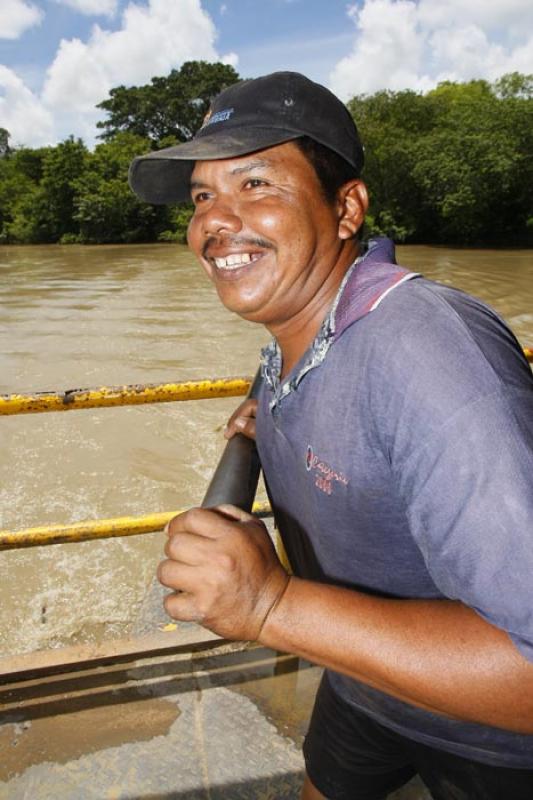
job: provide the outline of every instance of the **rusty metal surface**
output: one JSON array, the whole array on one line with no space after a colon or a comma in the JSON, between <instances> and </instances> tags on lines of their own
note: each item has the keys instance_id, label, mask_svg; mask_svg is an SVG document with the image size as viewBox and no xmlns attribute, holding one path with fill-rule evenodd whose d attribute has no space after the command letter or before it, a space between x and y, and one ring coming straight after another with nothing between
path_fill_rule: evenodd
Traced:
<instances>
[{"instance_id":1,"label":"rusty metal surface","mask_svg":"<svg viewBox=\"0 0 533 800\"><path fill-rule=\"evenodd\" d=\"M70 524L41 526L16 531L0 530L0 550L16 549L64 543L73 543L85 541L129 536L160 531L174 517L187 509L180 509L172 511L154 513L138 517L127 516L108 519L84 521ZM259 516L269 515L270 511L270 505L263 503L256 503L251 510Z\"/></svg>"},{"instance_id":2,"label":"rusty metal surface","mask_svg":"<svg viewBox=\"0 0 533 800\"><path fill-rule=\"evenodd\" d=\"M213 399L246 395L252 380L244 376L234 378L217 378L177 383L155 384L140 384L82 389L73 389L56 392L38 392L30 395L14 394L0 396L0 415L11 415L134 405L204 399Z\"/></svg>"},{"instance_id":3,"label":"rusty metal surface","mask_svg":"<svg viewBox=\"0 0 533 800\"><path fill-rule=\"evenodd\" d=\"M81 389L72 389L56 392L39 392L27 395L20 394L0 395L0 416L122 406L204 399L213 399L246 395L251 385L251 377L236 377L234 378L218 378L178 383L154 384L133 384L118 386ZM533 348L524 347L524 354L529 362L533 364Z\"/></svg>"}]
</instances>

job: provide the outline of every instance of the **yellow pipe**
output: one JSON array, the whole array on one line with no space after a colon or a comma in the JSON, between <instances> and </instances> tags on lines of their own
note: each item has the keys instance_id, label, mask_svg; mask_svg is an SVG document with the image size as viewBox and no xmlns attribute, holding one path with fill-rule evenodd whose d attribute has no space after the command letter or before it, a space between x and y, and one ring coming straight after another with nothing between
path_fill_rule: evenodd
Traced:
<instances>
[{"instance_id":1,"label":"yellow pipe","mask_svg":"<svg viewBox=\"0 0 533 800\"><path fill-rule=\"evenodd\" d=\"M0 550L24 548L45 545L64 543L74 543L98 539L122 537L147 533L162 530L167 523L175 516L187 509L183 509L174 511L155 513L139 517L128 516L108 519L90 520L71 524L42 526L14 531L0 530ZM256 503L253 508L254 513L264 515L270 513L270 506L266 504Z\"/></svg>"},{"instance_id":2,"label":"yellow pipe","mask_svg":"<svg viewBox=\"0 0 533 800\"><path fill-rule=\"evenodd\" d=\"M238 378L208 379L179 383L157 384L138 384L88 389L77 389L60 392L41 392L31 395L14 394L10 395L0 395L0 415L9 415L117 406L121 406L163 402L219 398L246 395L252 380L246 377Z\"/></svg>"},{"instance_id":3,"label":"yellow pipe","mask_svg":"<svg viewBox=\"0 0 533 800\"><path fill-rule=\"evenodd\" d=\"M151 403L219 398L241 396L247 393L251 384L251 379L246 377L206 379L178 383L156 384L135 384L119 386L68 390L61 392L40 392L30 395L15 394L7 395L0 395L0 416L93 408L147 404ZM533 348L524 347L524 353L528 361L533 363Z\"/></svg>"}]
</instances>

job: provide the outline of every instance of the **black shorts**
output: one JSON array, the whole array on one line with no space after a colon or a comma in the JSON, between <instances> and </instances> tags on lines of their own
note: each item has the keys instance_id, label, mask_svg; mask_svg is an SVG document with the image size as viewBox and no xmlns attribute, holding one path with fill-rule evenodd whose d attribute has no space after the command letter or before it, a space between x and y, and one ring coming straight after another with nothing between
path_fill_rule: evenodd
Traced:
<instances>
[{"instance_id":1,"label":"black shorts","mask_svg":"<svg viewBox=\"0 0 533 800\"><path fill-rule=\"evenodd\" d=\"M517 769L492 766L453 755L416 742L387 729L352 707L335 693L325 674L318 691L308 733L304 743L304 755L308 775L314 786L329 800L383 800L390 793L407 783L417 773L436 800L533 800L533 770Z\"/></svg>"}]
</instances>

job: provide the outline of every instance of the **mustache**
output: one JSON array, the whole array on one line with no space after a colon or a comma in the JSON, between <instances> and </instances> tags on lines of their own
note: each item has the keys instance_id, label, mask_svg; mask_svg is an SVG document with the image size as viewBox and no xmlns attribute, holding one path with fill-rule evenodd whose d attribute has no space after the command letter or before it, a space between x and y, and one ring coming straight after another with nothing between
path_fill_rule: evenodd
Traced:
<instances>
[{"instance_id":1,"label":"mustache","mask_svg":"<svg viewBox=\"0 0 533 800\"><path fill-rule=\"evenodd\" d=\"M207 238L202 248L202 257L207 258L211 247L216 245L218 246L222 245L228 247L243 248L247 246L258 247L262 249L274 249L274 245L267 240L260 237L244 237L234 236L216 237L212 236Z\"/></svg>"}]
</instances>

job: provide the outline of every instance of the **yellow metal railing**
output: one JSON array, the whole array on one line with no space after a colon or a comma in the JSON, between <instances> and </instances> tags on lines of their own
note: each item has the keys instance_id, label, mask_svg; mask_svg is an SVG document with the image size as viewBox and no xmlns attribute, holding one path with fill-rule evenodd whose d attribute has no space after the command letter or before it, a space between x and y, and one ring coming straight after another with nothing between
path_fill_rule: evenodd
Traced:
<instances>
[{"instance_id":1,"label":"yellow metal railing","mask_svg":"<svg viewBox=\"0 0 533 800\"><path fill-rule=\"evenodd\" d=\"M136 384L120 386L69 390L61 392L41 392L29 395L16 394L0 396L0 415L12 415L81 409L111 407L164 402L232 397L245 395L251 386L251 379L246 377L236 377L161 384ZM180 510L143 515L139 517L126 516L108 519L89 520L70 524L41 526L14 531L0 529L0 550L14 549L63 543L71 543L143 534L161 530ZM255 514L266 515L271 512L268 504L255 504L253 510Z\"/></svg>"},{"instance_id":2,"label":"yellow metal railing","mask_svg":"<svg viewBox=\"0 0 533 800\"><path fill-rule=\"evenodd\" d=\"M0 395L0 415L13 415L94 408L204 399L213 399L246 395L251 383L251 378L243 377L206 379L177 383L155 384L134 384L119 386L68 390L61 392L42 392L26 395L20 394Z\"/></svg>"},{"instance_id":3,"label":"yellow metal railing","mask_svg":"<svg viewBox=\"0 0 533 800\"><path fill-rule=\"evenodd\" d=\"M20 394L0 395L0 416L96 408L147 404L179 401L233 397L246 395L251 385L251 377L233 377L206 379L177 383L155 384L133 384L120 386L65 390L61 392L41 392L26 395ZM533 364L533 348L525 347L524 354L529 362Z\"/></svg>"},{"instance_id":4,"label":"yellow metal railing","mask_svg":"<svg viewBox=\"0 0 533 800\"><path fill-rule=\"evenodd\" d=\"M236 377L161 384L134 384L121 386L68 390L61 392L41 392L30 395L15 394L9 395L0 395L0 416L81 409L146 404L151 403L244 396L248 391L252 380L246 377ZM17 531L0 530L0 550L31 547L35 546L129 536L161 530L171 518L181 511L152 513L139 517L121 517L108 519L92 520L64 525L41 526ZM269 513L269 506L255 504L254 513ZM525 347L524 353L529 362L533 363L533 348Z\"/></svg>"},{"instance_id":5,"label":"yellow metal railing","mask_svg":"<svg viewBox=\"0 0 533 800\"><path fill-rule=\"evenodd\" d=\"M86 541L129 536L160 531L175 516L181 513L186 509L149 514L139 517L128 516L108 519L91 520L62 525L41 526L17 531L0 530L0 550L23 548L64 543L75 543ZM256 515L263 516L270 514L270 505L263 503L255 503L252 510Z\"/></svg>"}]
</instances>

